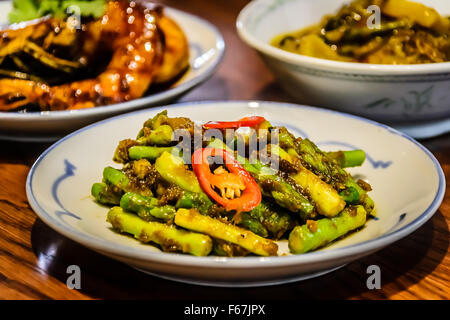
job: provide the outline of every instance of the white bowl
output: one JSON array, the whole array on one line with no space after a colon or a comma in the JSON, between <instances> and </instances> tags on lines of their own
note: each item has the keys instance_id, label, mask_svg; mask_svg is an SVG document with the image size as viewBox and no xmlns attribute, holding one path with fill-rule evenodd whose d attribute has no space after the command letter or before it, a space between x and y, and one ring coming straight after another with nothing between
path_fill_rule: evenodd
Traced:
<instances>
[{"instance_id":1,"label":"white bowl","mask_svg":"<svg viewBox=\"0 0 450 320\"><path fill-rule=\"evenodd\" d=\"M221 61L223 57L225 46L223 38L218 29L205 20L184 12L170 8L165 8L166 14L174 19L181 27L187 36L190 48L190 68L185 75L168 89L142 98L123 103L80 110L36 112L28 113L6 112L0 112L0 139L24 141L54 141L73 131L93 122L122 113L151 106L165 104L178 98L211 77ZM10 1L0 2L0 24L7 24L7 16L11 9Z\"/></svg>"},{"instance_id":2,"label":"white bowl","mask_svg":"<svg viewBox=\"0 0 450 320\"><path fill-rule=\"evenodd\" d=\"M367 179L373 188L371 195L375 201L378 219L369 221L362 230L319 251L298 255L267 257L226 258L222 257L196 257L187 255L161 252L154 246L142 244L131 237L126 237L111 230L106 218L108 209L95 203L90 194L91 185L101 180L103 167L110 165L117 166L111 159L118 142L136 135L145 120L164 109L157 108L125 114L90 125L60 140L43 153L35 163L29 173L26 186L29 203L43 221L61 234L92 249L144 271L163 277L193 283L226 286L251 286L283 283L308 278L326 273L354 260L372 253L413 232L429 219L439 207L445 193L445 177L439 164L432 154L413 139L386 126L361 118L322 109L289 104L264 102L203 102L167 106L170 116L185 116L197 121L220 120L234 120L250 115L262 115L276 125L284 125L296 135L310 138L326 150L362 148L366 151L367 160L362 167L353 168L350 172L360 178ZM279 254L288 254L287 242L279 241Z\"/></svg>"},{"instance_id":3,"label":"white bowl","mask_svg":"<svg viewBox=\"0 0 450 320\"><path fill-rule=\"evenodd\" d=\"M420 122L450 118L450 62L418 65L378 65L372 64L340 62L310 57L288 52L270 45L271 39L276 35L300 29L320 21L325 14L335 13L347 0L256 0L250 2L241 12L237 20L238 33L247 44L257 50L269 68L273 71L283 88L300 103L336 109L374 119L378 121L393 123L403 123ZM450 2L439 0L415 0L435 8L443 15L450 15Z\"/></svg>"}]
</instances>

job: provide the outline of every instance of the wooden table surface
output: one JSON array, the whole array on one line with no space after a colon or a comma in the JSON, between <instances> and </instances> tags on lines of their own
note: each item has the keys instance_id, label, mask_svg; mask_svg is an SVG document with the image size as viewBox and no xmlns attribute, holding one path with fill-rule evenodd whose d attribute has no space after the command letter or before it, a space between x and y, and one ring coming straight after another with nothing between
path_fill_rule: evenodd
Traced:
<instances>
[{"instance_id":1,"label":"wooden table surface","mask_svg":"<svg viewBox=\"0 0 450 320\"><path fill-rule=\"evenodd\" d=\"M0 299L128 299L132 298L169 300L212 299L241 299L245 300L274 299L330 298L338 299L450 299L450 266L449 243L450 195L448 191L443 203L431 220L411 235L376 253L323 277L296 283L271 287L240 289L224 289L193 286L164 280L143 274L125 265L95 253L55 232L43 223L30 208L25 193L26 176L33 162L48 145L4 142L0 142ZM213 77L201 86L184 97L181 101L206 100L234 100L253 99L283 101L292 101L280 89L258 56L237 37L234 25L238 12L248 2L243 0L211 0L183 1L170 0L161 2L208 19L218 27L225 38L227 49L223 62ZM437 158L443 167L447 180L450 181L450 135L422 141ZM67 267L74 264L79 265L82 271L81 290L70 290L66 285ZM368 290L366 286L367 267L373 263L381 267L381 290Z\"/></svg>"}]
</instances>

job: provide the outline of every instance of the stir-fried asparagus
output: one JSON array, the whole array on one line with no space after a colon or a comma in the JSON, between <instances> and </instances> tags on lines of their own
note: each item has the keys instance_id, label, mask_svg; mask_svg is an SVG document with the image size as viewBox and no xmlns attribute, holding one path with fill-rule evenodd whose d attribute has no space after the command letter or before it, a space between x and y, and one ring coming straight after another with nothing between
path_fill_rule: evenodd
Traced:
<instances>
[{"instance_id":1,"label":"stir-fried asparagus","mask_svg":"<svg viewBox=\"0 0 450 320\"><path fill-rule=\"evenodd\" d=\"M254 218L248 213L242 213L240 217L240 219L237 225L249 230L258 235L265 238L268 237L269 233L265 226L258 220Z\"/></svg>"},{"instance_id":2,"label":"stir-fried asparagus","mask_svg":"<svg viewBox=\"0 0 450 320\"><path fill-rule=\"evenodd\" d=\"M206 235L179 229L176 226L152 221L147 222L135 215L124 211L121 207L113 207L108 213L107 220L117 231L132 234L137 239L144 243L153 242L158 244L166 251L177 251L198 256L206 256L212 251L212 239Z\"/></svg>"},{"instance_id":3,"label":"stir-fried asparagus","mask_svg":"<svg viewBox=\"0 0 450 320\"><path fill-rule=\"evenodd\" d=\"M313 142L308 139L293 139L292 135L288 133L284 135L280 135L280 145L284 146L290 155L297 156L304 165L308 167L323 180L331 185L337 190L342 191L349 188L353 188L353 196L355 195L354 191L358 191L359 203L363 204L368 214L373 211L374 206L374 202L367 194L367 192L356 183L349 173L348 173L335 161L324 152L317 147ZM283 131L288 132L285 129Z\"/></svg>"},{"instance_id":4,"label":"stir-fried asparagus","mask_svg":"<svg viewBox=\"0 0 450 320\"><path fill-rule=\"evenodd\" d=\"M267 256L276 255L278 250L278 245L273 241L261 237L248 230L240 228L231 224L227 224L216 219L200 214L196 209L179 209L175 216L175 224L184 228L209 235L209 236L227 241L238 245L257 255Z\"/></svg>"},{"instance_id":5,"label":"stir-fried asparagus","mask_svg":"<svg viewBox=\"0 0 450 320\"><path fill-rule=\"evenodd\" d=\"M171 154L167 152L163 152L161 156L156 160L155 164L155 168L163 178L169 182L173 183L178 186L185 190L198 193L202 192L200 185L193 171L191 171L185 168L185 165L182 159Z\"/></svg>"},{"instance_id":6,"label":"stir-fried asparagus","mask_svg":"<svg viewBox=\"0 0 450 320\"><path fill-rule=\"evenodd\" d=\"M337 217L331 218L327 218L316 220L308 220L305 225L295 227L289 236L289 247L291 252L297 254L304 253L322 247L338 238L343 236L349 232L358 228L364 225L366 221L366 212L363 206L357 206L353 207L349 207L342 211Z\"/></svg>"},{"instance_id":7,"label":"stir-fried asparagus","mask_svg":"<svg viewBox=\"0 0 450 320\"><path fill-rule=\"evenodd\" d=\"M313 204L303 195L290 184L273 169L268 165L263 164L257 160L252 164L246 159L237 154L237 159L242 165L252 176L259 185L264 196L273 198L278 205L291 211L300 213L301 217L305 219L314 215L315 208ZM223 142L217 139L210 142L209 147L216 148L222 148L232 152Z\"/></svg>"},{"instance_id":8,"label":"stir-fried asparagus","mask_svg":"<svg viewBox=\"0 0 450 320\"><path fill-rule=\"evenodd\" d=\"M242 247L224 240L218 239L213 239L213 248L212 252L213 254L218 256L235 257L239 257L246 256L250 254L250 252Z\"/></svg>"},{"instance_id":9,"label":"stir-fried asparagus","mask_svg":"<svg viewBox=\"0 0 450 320\"><path fill-rule=\"evenodd\" d=\"M286 161L292 165L289 169L288 176L290 178L298 185L309 194L310 198L314 201L318 212L323 215L328 217L332 217L338 214L345 206L345 202L339 195L335 189L330 185L321 180L319 177L309 170L304 167L298 157L293 157L282 149L274 145L270 145L271 154L278 154L281 160Z\"/></svg>"},{"instance_id":10,"label":"stir-fried asparagus","mask_svg":"<svg viewBox=\"0 0 450 320\"><path fill-rule=\"evenodd\" d=\"M103 172L103 178L105 182L121 190L125 191L127 187L129 184L129 180L123 172L117 169L110 167L106 167Z\"/></svg>"},{"instance_id":11,"label":"stir-fried asparagus","mask_svg":"<svg viewBox=\"0 0 450 320\"><path fill-rule=\"evenodd\" d=\"M204 193L198 193L194 192L184 191L177 201L176 204L176 208L187 208L185 209L196 208L201 214L208 214L209 210L213 204L209 197Z\"/></svg>"},{"instance_id":12,"label":"stir-fried asparagus","mask_svg":"<svg viewBox=\"0 0 450 320\"><path fill-rule=\"evenodd\" d=\"M175 147L166 147L146 146L133 146L128 149L129 157L132 160L137 160L145 158L151 161L154 161L159 157L165 152L171 153L173 152Z\"/></svg>"},{"instance_id":13,"label":"stir-fried asparagus","mask_svg":"<svg viewBox=\"0 0 450 320\"><path fill-rule=\"evenodd\" d=\"M91 190L91 194L95 199L98 202L105 205L109 204L114 205L118 205L120 201L122 193L121 191L116 188L112 186L108 186L107 184L102 182L103 183L94 183L92 186Z\"/></svg>"},{"instance_id":14,"label":"stir-fried asparagus","mask_svg":"<svg viewBox=\"0 0 450 320\"><path fill-rule=\"evenodd\" d=\"M173 206L168 205L162 206L158 206L158 199L150 197L143 196L132 192L128 192L121 197L120 203L120 207L125 210L137 213L141 218L147 221L153 220L156 218L164 221L168 221L173 220L176 210Z\"/></svg>"},{"instance_id":15,"label":"stir-fried asparagus","mask_svg":"<svg viewBox=\"0 0 450 320\"><path fill-rule=\"evenodd\" d=\"M326 155L330 158L334 160L343 168L356 167L360 166L364 163L365 159L365 152L362 150L353 150L349 151L343 151L329 152L325 152Z\"/></svg>"},{"instance_id":16,"label":"stir-fried asparagus","mask_svg":"<svg viewBox=\"0 0 450 320\"><path fill-rule=\"evenodd\" d=\"M265 228L269 233L270 237L276 239L280 239L286 232L294 227L296 223L296 219L292 215L285 211L276 208L276 205L269 202L270 201L263 200L258 206L248 213L252 218L260 222Z\"/></svg>"},{"instance_id":17,"label":"stir-fried asparagus","mask_svg":"<svg viewBox=\"0 0 450 320\"><path fill-rule=\"evenodd\" d=\"M272 161L278 161L279 168L266 163L263 158L244 157L236 139L228 146L218 138L210 140L207 147L227 150L246 171L247 178L254 179L262 195L260 202L247 211L229 210L204 187L205 178L192 169L196 165L186 165L179 149L175 149L173 142L168 140L168 134L180 127L192 128L192 121L184 118L169 118L164 111L146 122L136 140L121 140L113 158L124 165L121 171L108 166L103 173L103 181L92 186L91 194L100 203L108 205L121 205L110 210L108 219L118 231L130 233L142 241L159 243L165 251L179 251L199 255L212 253L223 256L244 256L250 254L268 256L277 254L278 246L274 241L288 236L290 253L302 253L317 249L364 225L368 214L373 208L373 201L366 195L371 186L362 181L356 182L343 168L362 165L366 155L362 150L324 152L308 139L295 138L286 128L275 128L266 120L258 126L258 142L274 129L279 129L279 145L269 139L264 151L258 150L257 157L276 156ZM215 164L205 168L221 180L233 172L226 167ZM208 238L197 245L196 249L189 249L190 241L202 235ZM218 195L220 189L213 189ZM160 136L155 136L155 132L159 132ZM235 197L242 197L240 192ZM250 141L246 138L247 147Z\"/></svg>"},{"instance_id":18,"label":"stir-fried asparagus","mask_svg":"<svg viewBox=\"0 0 450 320\"><path fill-rule=\"evenodd\" d=\"M162 125L157 128L153 130L144 131L143 135L137 139L137 142L141 145L154 145L165 146L169 145L172 141L173 131L171 127L167 125Z\"/></svg>"}]
</instances>

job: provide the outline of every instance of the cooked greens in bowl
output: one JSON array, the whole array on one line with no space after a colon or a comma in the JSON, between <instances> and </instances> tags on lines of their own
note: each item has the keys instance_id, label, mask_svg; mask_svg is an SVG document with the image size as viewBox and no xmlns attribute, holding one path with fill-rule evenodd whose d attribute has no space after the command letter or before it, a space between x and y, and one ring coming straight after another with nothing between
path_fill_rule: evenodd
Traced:
<instances>
[{"instance_id":1,"label":"cooked greens in bowl","mask_svg":"<svg viewBox=\"0 0 450 320\"><path fill-rule=\"evenodd\" d=\"M142 242L156 244L164 251L181 252L199 256L213 255L226 256L242 256L253 255L270 256L277 255L278 246L275 241L287 237L291 253L298 254L315 250L364 226L374 210L374 203L368 194L371 189L370 185L362 180L355 181L345 168L359 166L365 161L365 153L361 150L325 152L318 148L311 140L296 137L285 127L274 126L263 117L255 116L227 122L210 122L200 125L185 117L171 118L163 111L145 122L136 139L121 140L113 157L114 161L123 165L120 170L109 166L103 170L103 181L93 184L91 193L98 203L111 207L107 215L107 220L115 230L132 235ZM191 139L178 140L173 137L195 137Z\"/></svg>"},{"instance_id":2,"label":"cooked greens in bowl","mask_svg":"<svg viewBox=\"0 0 450 320\"><path fill-rule=\"evenodd\" d=\"M278 48L291 52L314 57L347 62L360 62L374 64L419 64L445 62L450 60L450 20L442 16L434 9L423 4L405 0L357 0L345 5L335 14L326 15L320 23L300 30L276 36L271 43Z\"/></svg>"}]
</instances>

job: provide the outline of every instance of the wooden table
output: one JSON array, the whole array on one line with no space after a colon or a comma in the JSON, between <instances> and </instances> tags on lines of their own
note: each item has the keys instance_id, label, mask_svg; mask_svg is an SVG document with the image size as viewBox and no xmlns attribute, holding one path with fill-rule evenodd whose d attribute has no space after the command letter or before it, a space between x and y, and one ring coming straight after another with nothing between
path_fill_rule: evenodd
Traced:
<instances>
[{"instance_id":1,"label":"wooden table","mask_svg":"<svg viewBox=\"0 0 450 320\"><path fill-rule=\"evenodd\" d=\"M323 277L297 283L272 287L244 289L223 289L192 286L159 279L141 273L123 264L100 255L58 234L44 224L29 207L25 193L26 176L33 162L48 145L0 142L0 299L127 299L131 298L188 300L193 299L241 299L245 300L274 299L330 298L338 299L450 299L450 264L449 245L450 193L448 192L439 210L430 221L414 233L379 252ZM162 2L211 20L223 33L227 46L227 51L222 64L215 75L207 82L184 97L181 101L206 100L234 100L253 99L283 101L292 101L280 89L258 56L237 37L234 25L238 12L247 2L242 0L211 0L181 1L170 0ZM450 181L450 134L438 138L422 141L435 155L443 167L446 177ZM82 272L81 290L70 290L66 285L66 267L73 264L80 265ZM382 283L381 290L368 290L366 286L367 275L366 268L374 263L381 267Z\"/></svg>"}]
</instances>

